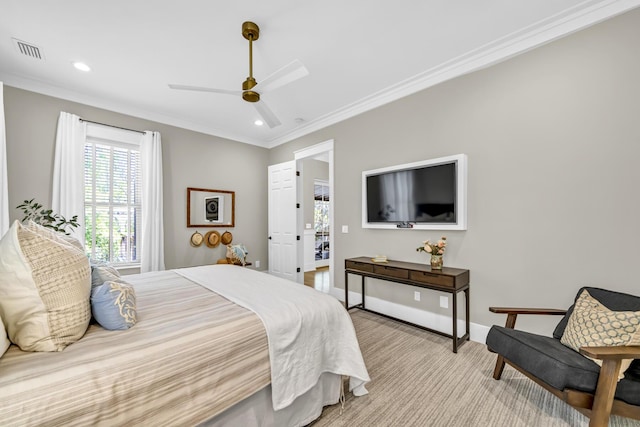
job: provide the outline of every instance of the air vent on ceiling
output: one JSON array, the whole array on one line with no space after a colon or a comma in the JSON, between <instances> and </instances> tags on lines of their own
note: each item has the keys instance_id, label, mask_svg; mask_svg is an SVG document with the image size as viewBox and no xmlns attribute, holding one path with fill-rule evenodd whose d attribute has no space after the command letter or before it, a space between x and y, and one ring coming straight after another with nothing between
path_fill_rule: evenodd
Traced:
<instances>
[{"instance_id":1,"label":"air vent on ceiling","mask_svg":"<svg viewBox=\"0 0 640 427\"><path fill-rule=\"evenodd\" d=\"M43 60L44 57L40 48L32 44L13 38L12 39L14 45L18 51L20 53L31 58Z\"/></svg>"}]
</instances>

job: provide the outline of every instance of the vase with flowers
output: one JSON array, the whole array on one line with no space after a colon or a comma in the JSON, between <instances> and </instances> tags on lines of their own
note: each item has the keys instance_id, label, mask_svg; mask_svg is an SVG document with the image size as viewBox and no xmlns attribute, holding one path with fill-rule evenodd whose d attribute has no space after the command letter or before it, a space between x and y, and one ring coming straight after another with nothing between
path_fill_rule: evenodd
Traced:
<instances>
[{"instance_id":1,"label":"vase with flowers","mask_svg":"<svg viewBox=\"0 0 640 427\"><path fill-rule=\"evenodd\" d=\"M421 252L425 252L431 255L430 261L431 268L435 270L441 270L443 266L443 255L445 251L446 245L446 237L442 235L441 239L436 242L432 242L429 240L424 241L422 246L416 248L416 251Z\"/></svg>"}]
</instances>

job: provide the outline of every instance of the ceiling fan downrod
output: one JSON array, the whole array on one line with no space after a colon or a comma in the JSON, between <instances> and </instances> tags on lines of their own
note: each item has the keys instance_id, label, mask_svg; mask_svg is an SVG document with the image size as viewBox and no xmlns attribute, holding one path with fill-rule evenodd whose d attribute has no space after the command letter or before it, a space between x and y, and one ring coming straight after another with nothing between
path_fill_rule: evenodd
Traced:
<instances>
[{"instance_id":1,"label":"ceiling fan downrod","mask_svg":"<svg viewBox=\"0 0 640 427\"><path fill-rule=\"evenodd\" d=\"M242 24L242 36L249 41L249 77L243 82L242 87L243 90L242 97L246 102L258 102L260 99L260 93L250 90L258 84L253 77L252 44L253 42L259 38L259 28L257 24L247 21Z\"/></svg>"}]
</instances>

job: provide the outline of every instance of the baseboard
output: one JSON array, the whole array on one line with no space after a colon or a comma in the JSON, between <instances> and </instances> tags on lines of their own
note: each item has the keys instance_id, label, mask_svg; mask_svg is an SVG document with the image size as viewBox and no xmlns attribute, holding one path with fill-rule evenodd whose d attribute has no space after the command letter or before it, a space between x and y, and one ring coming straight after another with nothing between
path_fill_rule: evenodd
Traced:
<instances>
[{"instance_id":1,"label":"baseboard","mask_svg":"<svg viewBox=\"0 0 640 427\"><path fill-rule=\"evenodd\" d=\"M366 300L366 305L369 309L413 323L449 334L452 334L452 326L451 317L444 315L399 304L373 297L367 295ZM490 328L480 324L470 322L470 340L483 344L485 344L487 335ZM349 292L349 302L350 306L361 303L363 298L360 293L353 292ZM344 302L344 289L332 288L331 294L339 300ZM457 328L459 337L465 334L465 320L458 320Z\"/></svg>"}]
</instances>

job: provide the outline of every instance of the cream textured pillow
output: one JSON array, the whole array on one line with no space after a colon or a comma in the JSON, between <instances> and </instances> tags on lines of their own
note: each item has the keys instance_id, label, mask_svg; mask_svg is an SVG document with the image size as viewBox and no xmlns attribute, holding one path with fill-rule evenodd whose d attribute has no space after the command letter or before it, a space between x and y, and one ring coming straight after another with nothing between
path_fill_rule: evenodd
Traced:
<instances>
[{"instance_id":1,"label":"cream textured pillow","mask_svg":"<svg viewBox=\"0 0 640 427\"><path fill-rule=\"evenodd\" d=\"M583 346L613 346L640 345L640 311L612 311L591 296L587 290L583 290L576 301L573 312L570 317L566 328L561 338L561 343L577 351ZM625 372L631 363L631 359L622 360L619 379L623 378ZM602 360L591 359L601 367Z\"/></svg>"},{"instance_id":2,"label":"cream textured pillow","mask_svg":"<svg viewBox=\"0 0 640 427\"><path fill-rule=\"evenodd\" d=\"M79 240L72 236L65 234L43 226L31 220L29 220L23 225L30 230L35 232L43 237L47 237L53 240L64 243L70 244L84 252L84 248Z\"/></svg>"},{"instance_id":3,"label":"cream textured pillow","mask_svg":"<svg viewBox=\"0 0 640 427\"><path fill-rule=\"evenodd\" d=\"M0 242L0 315L4 320L10 340L24 351L60 351L83 336L88 326L91 316L89 295L91 285L89 261L85 254L73 246L54 240L42 233L28 229L16 221Z\"/></svg>"}]
</instances>

